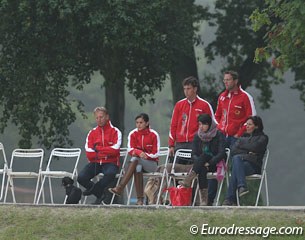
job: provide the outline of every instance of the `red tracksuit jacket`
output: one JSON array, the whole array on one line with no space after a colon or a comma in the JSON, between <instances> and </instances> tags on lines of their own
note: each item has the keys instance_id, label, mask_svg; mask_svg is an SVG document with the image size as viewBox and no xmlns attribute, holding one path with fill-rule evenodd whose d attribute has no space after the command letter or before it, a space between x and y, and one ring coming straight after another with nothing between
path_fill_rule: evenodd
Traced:
<instances>
[{"instance_id":1,"label":"red tracksuit jacket","mask_svg":"<svg viewBox=\"0 0 305 240\"><path fill-rule=\"evenodd\" d=\"M158 134L155 130L148 128L147 128L143 130L139 130L136 128L129 133L128 137L128 141L127 145L128 149L128 153L131 155L134 153L138 155L139 156L141 152L143 152L144 151L146 155L148 160L158 161L158 157L160 146L160 138Z\"/></svg>"},{"instance_id":2,"label":"red tracksuit jacket","mask_svg":"<svg viewBox=\"0 0 305 240\"><path fill-rule=\"evenodd\" d=\"M213 110L211 106L208 102L201 98L197 96L193 102L189 102L186 98L179 101L176 104L173 111L171 123L170 128L168 144L170 146L174 146L176 142L192 142L194 137L198 130L198 126L197 117L201 114L205 113L210 115L214 119L214 114Z\"/></svg>"},{"instance_id":3,"label":"red tracksuit jacket","mask_svg":"<svg viewBox=\"0 0 305 240\"><path fill-rule=\"evenodd\" d=\"M233 136L236 134L240 136L244 133L245 129L245 122L248 117L256 115L256 111L253 99L251 95L245 91L241 87L236 91L230 94L227 90L220 94L218 100L217 109L215 115L215 117L218 123L218 129L222 131L226 136Z\"/></svg>"},{"instance_id":4,"label":"red tracksuit jacket","mask_svg":"<svg viewBox=\"0 0 305 240\"><path fill-rule=\"evenodd\" d=\"M108 121L105 126L101 127L97 126L88 133L85 145L87 159L91 162L106 163L113 163L119 166L120 164L120 148L121 144L122 136L121 132Z\"/></svg>"}]
</instances>

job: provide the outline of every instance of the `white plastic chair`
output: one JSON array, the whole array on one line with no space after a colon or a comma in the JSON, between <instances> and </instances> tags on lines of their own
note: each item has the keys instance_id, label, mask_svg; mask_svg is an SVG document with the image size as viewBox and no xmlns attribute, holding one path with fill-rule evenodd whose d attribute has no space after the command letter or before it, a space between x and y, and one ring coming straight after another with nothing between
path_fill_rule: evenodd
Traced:
<instances>
[{"instance_id":1,"label":"white plastic chair","mask_svg":"<svg viewBox=\"0 0 305 240\"><path fill-rule=\"evenodd\" d=\"M4 202L6 202L7 195L9 188L12 194L13 202L16 203L15 192L14 179L36 179L36 185L33 204L35 203L39 187L40 179L41 181L40 175L44 154L44 150L40 148L35 149L17 149L13 150L10 163L10 167L7 171L7 176L8 176L6 189L4 198Z\"/></svg>"},{"instance_id":2,"label":"white plastic chair","mask_svg":"<svg viewBox=\"0 0 305 240\"><path fill-rule=\"evenodd\" d=\"M228 187L228 177L229 179L228 170L228 164L230 156L230 149L228 148L226 148L226 157L225 161L226 171L223 179L219 182L218 183L218 187L216 197L216 206L220 205L219 204L219 201L223 185L224 180L226 179L227 185ZM213 179L217 180L217 172L208 172L207 175L207 179ZM199 184L197 184L197 186L195 194L194 199L196 199L199 189Z\"/></svg>"},{"instance_id":3,"label":"white plastic chair","mask_svg":"<svg viewBox=\"0 0 305 240\"><path fill-rule=\"evenodd\" d=\"M119 181L122 176L124 172L124 168L127 157L127 148L120 148L120 153L121 165L120 170L118 174L116 174L115 178L118 179L117 184L118 186ZM104 174L102 173L101 173L97 175L91 180L96 182L99 181L102 177L103 179ZM111 200L110 205L112 205L115 198L115 195L113 195ZM83 204L86 204L87 199L87 195L84 199ZM126 185L126 190L128 193L128 189Z\"/></svg>"},{"instance_id":4,"label":"white plastic chair","mask_svg":"<svg viewBox=\"0 0 305 240\"><path fill-rule=\"evenodd\" d=\"M49 182L49 187L50 197L51 203L54 204L53 194L53 190L51 180L52 178L57 179L65 177L69 177L76 181L77 175L77 168L79 160L81 153L81 148L54 148L51 152L47 165L46 170L41 171L41 177L42 181L38 195L36 203L38 205L42 194L43 196L43 203L45 203L44 190L44 185L47 178ZM66 201L67 197L66 195L63 203L67 202Z\"/></svg>"},{"instance_id":5,"label":"white plastic chair","mask_svg":"<svg viewBox=\"0 0 305 240\"><path fill-rule=\"evenodd\" d=\"M2 182L1 187L0 200L2 200L4 188L5 181L7 174L8 165L6 156L3 144L0 141L0 151L2 152L3 162L3 166L0 170L0 174L2 174Z\"/></svg>"},{"instance_id":6,"label":"white plastic chair","mask_svg":"<svg viewBox=\"0 0 305 240\"><path fill-rule=\"evenodd\" d=\"M269 196L267 178L267 165L269 157L269 149L267 149L264 155L263 162L263 166L261 172L261 174L255 174L247 176L246 175L246 179L247 181L254 180L260 180L260 182L256 198L255 206L258 206L259 198L261 193L263 182L265 183L266 204L266 206L269 206ZM239 198L238 194L238 190L236 191L237 205L240 206Z\"/></svg>"},{"instance_id":7,"label":"white plastic chair","mask_svg":"<svg viewBox=\"0 0 305 240\"><path fill-rule=\"evenodd\" d=\"M161 162L161 158L165 158L164 160L164 164L165 166L162 172L153 172L143 173L143 178L146 179L150 177L160 177L161 179L161 181L159 191L157 197L156 205L157 207L160 203L160 201L162 193L162 188L164 181L168 182L168 174L166 169L167 163L168 165L169 153L169 148L167 147L160 147L159 154L158 153L159 159L160 163ZM129 193L128 192L128 196L127 205L131 204L130 203L131 197L134 185L134 177L132 177L132 180Z\"/></svg>"}]
</instances>

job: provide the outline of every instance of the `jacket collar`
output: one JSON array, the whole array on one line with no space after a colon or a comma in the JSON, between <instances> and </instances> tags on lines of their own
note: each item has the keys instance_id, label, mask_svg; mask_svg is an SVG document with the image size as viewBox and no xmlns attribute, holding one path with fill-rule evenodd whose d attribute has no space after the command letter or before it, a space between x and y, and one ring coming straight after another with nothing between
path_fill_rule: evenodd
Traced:
<instances>
[{"instance_id":1,"label":"jacket collar","mask_svg":"<svg viewBox=\"0 0 305 240\"><path fill-rule=\"evenodd\" d=\"M230 99L231 95L236 95L240 94L241 90L241 86L239 86L238 89L232 92L227 91L229 90L225 90L225 92L224 92L226 97L229 97Z\"/></svg>"}]
</instances>

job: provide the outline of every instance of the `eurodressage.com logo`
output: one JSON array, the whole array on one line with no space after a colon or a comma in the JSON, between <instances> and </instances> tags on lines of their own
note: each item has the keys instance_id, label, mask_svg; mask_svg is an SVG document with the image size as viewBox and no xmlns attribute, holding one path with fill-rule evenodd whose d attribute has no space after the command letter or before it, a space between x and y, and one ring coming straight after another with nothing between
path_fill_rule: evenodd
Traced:
<instances>
[{"instance_id":1,"label":"eurodressage.com logo","mask_svg":"<svg viewBox=\"0 0 305 240\"><path fill-rule=\"evenodd\" d=\"M262 238L267 238L272 235L303 235L303 228L301 227L282 227L278 228L274 227L239 227L234 224L232 226L228 227L224 227L210 226L207 224L202 224L201 228L196 225L192 225L189 230L192 235L198 235L196 234L207 235L256 235L264 237Z\"/></svg>"}]
</instances>

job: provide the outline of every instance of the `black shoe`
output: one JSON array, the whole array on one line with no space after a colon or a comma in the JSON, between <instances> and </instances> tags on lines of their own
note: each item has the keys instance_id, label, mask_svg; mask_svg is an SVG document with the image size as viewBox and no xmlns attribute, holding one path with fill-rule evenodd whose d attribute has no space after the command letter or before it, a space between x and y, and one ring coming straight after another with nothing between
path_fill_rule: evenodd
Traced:
<instances>
[{"instance_id":1,"label":"black shoe","mask_svg":"<svg viewBox=\"0 0 305 240\"><path fill-rule=\"evenodd\" d=\"M240 197L241 197L247 194L248 192L249 194L249 190L248 189L244 187L240 187L238 191L239 198Z\"/></svg>"},{"instance_id":2,"label":"black shoe","mask_svg":"<svg viewBox=\"0 0 305 240\"><path fill-rule=\"evenodd\" d=\"M94 185L89 189L87 189L83 191L83 195L85 196L89 196L89 195L93 194Z\"/></svg>"},{"instance_id":3,"label":"black shoe","mask_svg":"<svg viewBox=\"0 0 305 240\"><path fill-rule=\"evenodd\" d=\"M223 203L222 202L222 206L236 206L238 205L234 202L228 199L225 199Z\"/></svg>"},{"instance_id":4,"label":"black shoe","mask_svg":"<svg viewBox=\"0 0 305 240\"><path fill-rule=\"evenodd\" d=\"M103 199L103 195L102 197L97 197L96 200L91 204L94 205L100 205L102 202L104 198Z\"/></svg>"}]
</instances>

